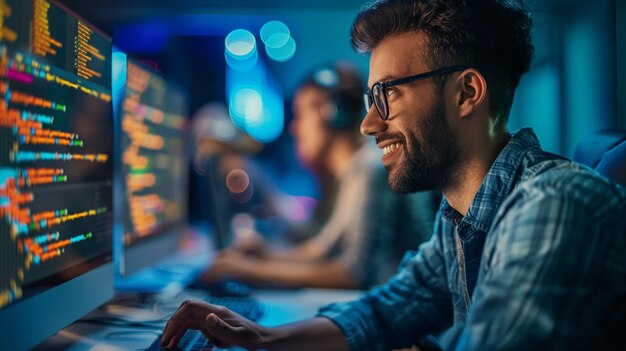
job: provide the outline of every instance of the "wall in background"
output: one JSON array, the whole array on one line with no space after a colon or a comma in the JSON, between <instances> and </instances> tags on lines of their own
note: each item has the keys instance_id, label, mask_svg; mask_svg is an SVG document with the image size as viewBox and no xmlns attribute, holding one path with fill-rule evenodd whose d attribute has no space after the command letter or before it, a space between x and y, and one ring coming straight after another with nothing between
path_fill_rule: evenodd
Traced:
<instances>
[{"instance_id":1,"label":"wall in background","mask_svg":"<svg viewBox=\"0 0 626 351\"><path fill-rule=\"evenodd\" d=\"M536 56L530 71L523 79L518 90L512 111L510 126L512 130L529 125L534 128L544 148L549 151L571 157L578 141L586 135L598 130L616 127L618 122L616 106L616 80L614 0L603 0L591 2L575 2L558 9L544 10L540 8L533 11L534 25L533 38L536 48Z\"/></svg>"},{"instance_id":2,"label":"wall in background","mask_svg":"<svg viewBox=\"0 0 626 351\"><path fill-rule=\"evenodd\" d=\"M601 1L588 2L585 6L577 6L571 17L566 19L563 42L564 48L564 88L565 102L564 109L566 125L564 125L564 152L566 156L571 156L578 141L591 132L616 126L617 122L615 82L615 54L614 5L613 1L605 0Z\"/></svg>"},{"instance_id":3,"label":"wall in background","mask_svg":"<svg viewBox=\"0 0 626 351\"><path fill-rule=\"evenodd\" d=\"M304 76L320 65L340 60L352 61L367 82L369 57L355 53L349 43L350 28L362 2L358 0L320 0L314 3L304 0L259 2L254 0L217 0L201 4L193 0L177 0L174 7L171 0L89 0L94 12L115 30L116 40L124 50L158 62L164 74L187 88L190 94L191 114L208 101L226 101L225 84L224 39L229 32L242 27L256 35L259 55L266 56L259 35L260 26L271 20L280 20L289 26L297 47L294 57L286 62L265 61L284 91L286 126L291 120L291 95ZM542 0L531 3L534 22L533 35L536 53L530 72L522 79L514 101L509 124L510 130L532 126L546 150L571 157L578 139L594 131L619 126L626 127L626 0ZM295 160L293 141L286 129L282 136L268 145L258 158L266 167L269 174L288 192L300 195L316 196L314 181L309 174L299 168Z\"/></svg>"},{"instance_id":4,"label":"wall in background","mask_svg":"<svg viewBox=\"0 0 626 351\"><path fill-rule=\"evenodd\" d=\"M286 92L292 92L301 81L304 75L312 71L320 65L332 63L339 60L349 61L355 65L366 83L368 76L369 56L356 53L350 45L350 28L359 8L328 11L321 9L317 10L291 11L283 14L278 12L279 17L292 29L297 45L296 53L292 59L283 63L279 63L268 61L270 67L284 87Z\"/></svg>"},{"instance_id":5,"label":"wall in background","mask_svg":"<svg viewBox=\"0 0 626 351\"><path fill-rule=\"evenodd\" d=\"M562 149L563 138L560 132L563 124L563 87L561 62L562 58L562 48L559 44L562 36L562 18L557 14L550 11L533 11L533 41L535 48L535 56L529 72L523 77L517 90L509 121L509 130L514 131L526 127L533 128L543 147L552 152L560 153Z\"/></svg>"},{"instance_id":6,"label":"wall in background","mask_svg":"<svg viewBox=\"0 0 626 351\"><path fill-rule=\"evenodd\" d=\"M616 0L616 41L615 41L617 56L617 90L618 120L618 126L623 129L626 129L626 1L620 0Z\"/></svg>"}]
</instances>

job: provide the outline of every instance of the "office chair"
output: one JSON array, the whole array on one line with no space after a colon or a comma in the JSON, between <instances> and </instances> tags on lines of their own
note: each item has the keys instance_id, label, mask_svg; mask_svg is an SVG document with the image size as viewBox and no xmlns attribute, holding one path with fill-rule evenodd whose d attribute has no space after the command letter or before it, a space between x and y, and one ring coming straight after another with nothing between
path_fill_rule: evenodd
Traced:
<instances>
[{"instance_id":1,"label":"office chair","mask_svg":"<svg viewBox=\"0 0 626 351\"><path fill-rule=\"evenodd\" d=\"M574 161L584 164L594 169L606 177L622 185L626 185L626 130L614 129L607 129L592 134L582 139L577 146L574 155Z\"/></svg>"}]
</instances>

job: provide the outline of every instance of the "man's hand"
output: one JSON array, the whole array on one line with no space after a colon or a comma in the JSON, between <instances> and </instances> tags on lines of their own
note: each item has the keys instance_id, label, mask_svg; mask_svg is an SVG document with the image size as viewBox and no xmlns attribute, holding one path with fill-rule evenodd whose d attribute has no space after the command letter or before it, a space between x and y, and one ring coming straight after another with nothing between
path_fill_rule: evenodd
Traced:
<instances>
[{"instance_id":1,"label":"man's hand","mask_svg":"<svg viewBox=\"0 0 626 351\"><path fill-rule=\"evenodd\" d=\"M188 329L200 330L208 339L218 347L239 346L250 350L267 349L275 351L326 351L349 350L342 331L330 320L322 317L318 317L303 321L272 328L263 327L223 307L196 301L184 301L168 322L162 335L161 346L169 348L174 348Z\"/></svg>"},{"instance_id":2,"label":"man's hand","mask_svg":"<svg viewBox=\"0 0 626 351\"><path fill-rule=\"evenodd\" d=\"M201 331L208 339L218 347L239 346L249 349L258 349L263 347L263 344L270 331L224 307L210 304L198 301L184 301L168 322L164 330L161 341L161 347L174 348L182 338L188 329L193 329Z\"/></svg>"}]
</instances>

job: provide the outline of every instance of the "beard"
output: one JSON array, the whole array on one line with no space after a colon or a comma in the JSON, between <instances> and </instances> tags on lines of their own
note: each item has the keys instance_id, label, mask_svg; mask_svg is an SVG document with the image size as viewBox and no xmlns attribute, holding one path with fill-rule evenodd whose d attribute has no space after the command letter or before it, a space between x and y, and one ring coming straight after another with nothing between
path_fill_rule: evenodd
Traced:
<instances>
[{"instance_id":1,"label":"beard","mask_svg":"<svg viewBox=\"0 0 626 351\"><path fill-rule=\"evenodd\" d=\"M447 122L445 104L443 100L443 94L439 91L434 107L422 124L421 132L423 140L419 142L414 133L408 134L405 139L404 148L404 157L396 167L386 166L389 175L388 182L393 191L400 194L404 194L444 188L449 179L460 154L456 139Z\"/></svg>"}]
</instances>

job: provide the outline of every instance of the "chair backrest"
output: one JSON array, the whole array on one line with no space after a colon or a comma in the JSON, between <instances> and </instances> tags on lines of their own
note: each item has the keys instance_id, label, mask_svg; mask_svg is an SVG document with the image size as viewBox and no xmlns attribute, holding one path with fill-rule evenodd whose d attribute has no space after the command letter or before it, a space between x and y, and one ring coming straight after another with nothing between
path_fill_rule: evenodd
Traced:
<instances>
[{"instance_id":1,"label":"chair backrest","mask_svg":"<svg viewBox=\"0 0 626 351\"><path fill-rule=\"evenodd\" d=\"M595 169L601 174L614 181L621 184L626 185L626 130L614 129L609 129L594 133L586 137L579 142L576 148L574 156L574 161L584 164Z\"/></svg>"}]
</instances>

